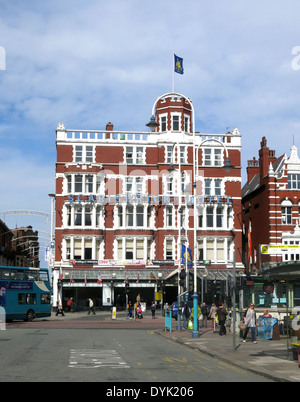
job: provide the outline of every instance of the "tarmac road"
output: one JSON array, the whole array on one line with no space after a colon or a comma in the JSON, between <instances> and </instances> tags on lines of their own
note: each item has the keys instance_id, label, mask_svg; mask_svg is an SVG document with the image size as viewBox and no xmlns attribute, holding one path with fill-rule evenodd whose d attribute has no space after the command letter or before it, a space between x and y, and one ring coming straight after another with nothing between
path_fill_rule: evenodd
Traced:
<instances>
[{"instance_id":1,"label":"tarmac road","mask_svg":"<svg viewBox=\"0 0 300 402\"><path fill-rule=\"evenodd\" d=\"M10 328L0 333L1 354L1 365L6 368L0 372L0 382L7 382L42 382L88 382L92 381L106 383L106 388L110 384L122 383L133 384L144 382L150 384L155 384L163 382L174 382L178 385L185 386L189 383L196 382L266 382L265 378L237 368L234 366L169 340L159 335L155 331L135 328L129 329L116 328L112 329L94 328L78 329L30 328L26 327L19 328Z\"/></svg>"},{"instance_id":2,"label":"tarmac road","mask_svg":"<svg viewBox=\"0 0 300 402\"><path fill-rule=\"evenodd\" d=\"M145 368L155 357L155 361L159 361L163 348L159 349L155 346L160 342L157 338L163 338L169 345L173 344L172 349L164 356L167 360L163 364L169 363L175 367L174 359L178 358L178 350L184 347L187 355L198 353L203 357L209 357L214 359L214 363L210 366L202 365L202 371L208 372L209 381L213 381L213 377L217 378L219 373L213 368L228 364L240 373L247 373L243 380L252 378L252 374L257 374L256 381L272 380L278 382L300 382L300 372L297 361L291 359L291 354L287 348L288 340L285 335L276 341L259 339L258 343L254 345L250 342L242 343L237 333L235 339L237 349L233 350L233 335L229 333L222 337L212 331L210 322L209 328L200 329L200 338L193 338L191 332L187 330L183 331L176 330L176 321L172 320L172 331L164 331L165 320L159 313L154 321L148 311L142 320L127 320L124 312L118 312L116 320L112 319L110 312L97 312L97 316L88 316L86 311L77 313L67 313L65 317L53 315L46 319L35 320L30 323L18 321L7 324L7 331L0 331L0 352L9 343L10 339L4 339L14 330L24 334L29 330L36 330L34 337L42 337L44 332L48 334L49 348L59 349L66 336L64 331L61 341L55 339L60 330L69 330L66 339L74 337L76 333L85 330L87 334L97 333L97 339L104 337L106 333L111 336L119 334L130 334L125 346L121 338L117 340L126 353L127 357L124 361L130 365L132 371L134 372L138 360L130 360L136 357L136 349L145 360ZM128 345L132 344L132 339L136 339L137 344L149 335L157 340L152 345L152 357L143 354L143 343L138 351L134 342L131 348L132 353L126 352ZM85 349L94 347L92 343L83 343L79 348ZM194 373L196 378L196 381L203 381L202 376L198 376ZM197 363L193 361L188 360L190 368ZM167 377L170 381L176 377L176 370L171 377ZM231 381L231 376L225 377L223 381ZM144 381L148 381L151 376L147 379L144 375L140 373ZM161 371L153 366L151 372ZM163 374L155 376L160 379L165 378ZM112 338L108 337L107 344L111 343ZM110 349L102 350L116 350L111 344ZM34 345L28 345L29 351ZM60 358L65 352L61 350ZM139 361L142 365L144 360Z\"/></svg>"}]
</instances>

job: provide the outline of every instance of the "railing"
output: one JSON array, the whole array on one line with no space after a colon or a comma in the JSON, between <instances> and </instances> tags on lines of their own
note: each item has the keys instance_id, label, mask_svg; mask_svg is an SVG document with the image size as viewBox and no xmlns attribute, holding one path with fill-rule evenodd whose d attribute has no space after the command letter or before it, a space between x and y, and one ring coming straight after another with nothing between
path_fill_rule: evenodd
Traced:
<instances>
[{"instance_id":1,"label":"railing","mask_svg":"<svg viewBox=\"0 0 300 402\"><path fill-rule=\"evenodd\" d=\"M122 141L147 141L148 139L149 133L141 132L129 132L117 131L119 132L113 131L112 132L106 131L90 131L82 130L84 131L72 130L67 130L65 133L65 139L74 140L101 141L106 141L107 139L111 140Z\"/></svg>"},{"instance_id":2,"label":"railing","mask_svg":"<svg viewBox=\"0 0 300 402\"><path fill-rule=\"evenodd\" d=\"M73 140L101 141L109 140L122 141L148 141L151 136L156 136L161 133L138 132L134 131L109 131L105 130L101 131L92 130L94 131L82 130L65 130L64 133L64 139ZM215 142L217 141L221 143L230 144L231 142L232 134L215 134L195 133L197 141L199 138L201 142L205 140L209 143L209 141Z\"/></svg>"}]
</instances>

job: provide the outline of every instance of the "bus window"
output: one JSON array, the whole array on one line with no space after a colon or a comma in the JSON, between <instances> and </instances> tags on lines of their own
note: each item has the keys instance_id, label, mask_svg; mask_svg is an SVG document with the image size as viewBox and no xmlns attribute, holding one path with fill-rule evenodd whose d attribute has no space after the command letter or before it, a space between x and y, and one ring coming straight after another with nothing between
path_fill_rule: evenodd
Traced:
<instances>
[{"instance_id":1,"label":"bus window","mask_svg":"<svg viewBox=\"0 0 300 402\"><path fill-rule=\"evenodd\" d=\"M9 274L10 270L7 268L8 269L4 268L2 269L0 269L0 279L5 280L9 280Z\"/></svg>"},{"instance_id":2,"label":"bus window","mask_svg":"<svg viewBox=\"0 0 300 402\"><path fill-rule=\"evenodd\" d=\"M41 281L48 282L49 280L48 276L48 272L46 271L40 271L39 274L39 280Z\"/></svg>"},{"instance_id":3,"label":"bus window","mask_svg":"<svg viewBox=\"0 0 300 402\"><path fill-rule=\"evenodd\" d=\"M39 295L41 296L41 304L50 304L51 298L50 294L43 294Z\"/></svg>"},{"instance_id":4,"label":"bus window","mask_svg":"<svg viewBox=\"0 0 300 402\"><path fill-rule=\"evenodd\" d=\"M25 294L18 294L18 304L25 304L25 300L26 302L25 298Z\"/></svg>"},{"instance_id":5,"label":"bus window","mask_svg":"<svg viewBox=\"0 0 300 402\"><path fill-rule=\"evenodd\" d=\"M37 270L28 270L27 272L28 280L31 281L36 281L40 280L38 278L39 271Z\"/></svg>"},{"instance_id":6,"label":"bus window","mask_svg":"<svg viewBox=\"0 0 300 402\"><path fill-rule=\"evenodd\" d=\"M23 293L19 293L18 296L18 304L36 304L36 294Z\"/></svg>"},{"instance_id":7,"label":"bus window","mask_svg":"<svg viewBox=\"0 0 300 402\"><path fill-rule=\"evenodd\" d=\"M26 294L26 304L36 304L36 294L28 294L30 293Z\"/></svg>"},{"instance_id":8,"label":"bus window","mask_svg":"<svg viewBox=\"0 0 300 402\"><path fill-rule=\"evenodd\" d=\"M11 269L11 278L9 279L13 280L18 281L23 281L24 279L24 270L20 269Z\"/></svg>"}]
</instances>

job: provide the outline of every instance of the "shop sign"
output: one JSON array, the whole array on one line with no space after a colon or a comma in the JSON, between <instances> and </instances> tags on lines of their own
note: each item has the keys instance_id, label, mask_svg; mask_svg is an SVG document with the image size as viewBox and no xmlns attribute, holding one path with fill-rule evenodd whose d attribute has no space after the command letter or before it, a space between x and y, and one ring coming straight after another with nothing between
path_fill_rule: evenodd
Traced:
<instances>
[{"instance_id":1,"label":"shop sign","mask_svg":"<svg viewBox=\"0 0 300 402\"><path fill-rule=\"evenodd\" d=\"M131 195L132 194L122 195L118 194L114 195L96 195L72 194L68 194L67 197L69 202L73 203L76 202L86 202L104 204L116 204L125 203L130 204L134 203L141 204L145 203L157 205L161 204L166 205L172 204L175 205L180 205L182 201L187 203L187 205L194 205L194 197L196 200L196 204L199 205L207 203L211 203L222 204L220 203L232 204L228 196L203 196L203 195L195 197L193 196L188 196L182 200L182 198L177 196L153 195L149 194L141 195L143 194Z\"/></svg>"},{"instance_id":2,"label":"shop sign","mask_svg":"<svg viewBox=\"0 0 300 402\"><path fill-rule=\"evenodd\" d=\"M263 288L264 292L268 294L270 294L274 292L274 284L272 283L268 283L264 285Z\"/></svg>"},{"instance_id":3,"label":"shop sign","mask_svg":"<svg viewBox=\"0 0 300 402\"><path fill-rule=\"evenodd\" d=\"M296 251L294 250L298 250L300 249L300 245L292 245L281 244L277 245L261 245L261 254L265 255L274 254L281 254L290 252L291 253Z\"/></svg>"}]
</instances>

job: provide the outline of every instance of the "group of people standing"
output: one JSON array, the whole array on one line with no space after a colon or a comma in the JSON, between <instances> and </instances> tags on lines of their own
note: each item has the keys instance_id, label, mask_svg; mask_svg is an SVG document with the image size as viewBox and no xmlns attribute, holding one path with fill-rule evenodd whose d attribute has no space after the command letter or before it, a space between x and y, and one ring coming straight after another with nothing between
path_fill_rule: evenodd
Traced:
<instances>
[{"instance_id":1,"label":"group of people standing","mask_svg":"<svg viewBox=\"0 0 300 402\"><path fill-rule=\"evenodd\" d=\"M243 344L245 342L250 329L251 332L251 339L254 344L257 344L256 338L257 318L255 309L253 303L250 303L242 318L243 328L242 333L243 331ZM218 317L220 328L219 335L226 335L226 327L225 325L227 313L223 303L221 303L219 308L217 309L216 313ZM262 317L268 318L272 317L266 309Z\"/></svg>"},{"instance_id":2,"label":"group of people standing","mask_svg":"<svg viewBox=\"0 0 300 402\"><path fill-rule=\"evenodd\" d=\"M209 308L204 301L201 305L201 308L198 304L197 313L197 318L201 327L207 327L207 322L208 320L211 316L211 312ZM187 328L188 324L189 321L194 319L194 308L190 309L187 302L185 302L183 308L182 307L183 324L183 328Z\"/></svg>"},{"instance_id":3,"label":"group of people standing","mask_svg":"<svg viewBox=\"0 0 300 402\"><path fill-rule=\"evenodd\" d=\"M204 301L201 306L202 307L198 306L197 314L199 322L199 327L207 327L207 321L210 317L212 320L212 325L214 328L214 323L215 317L217 317L219 326L219 335L222 336L226 335L226 320L228 315L227 310L222 302L220 303L218 308L214 303L211 307L210 310ZM243 319L245 325L245 329L243 335L243 342L246 342L246 340L249 330L251 330L252 343L256 343L256 329L257 323L256 314L253 303L251 303L245 313ZM183 318L183 328L187 328L188 322L194 319L194 308L191 313L186 301L182 310ZM271 317L266 310L263 316Z\"/></svg>"}]
</instances>

